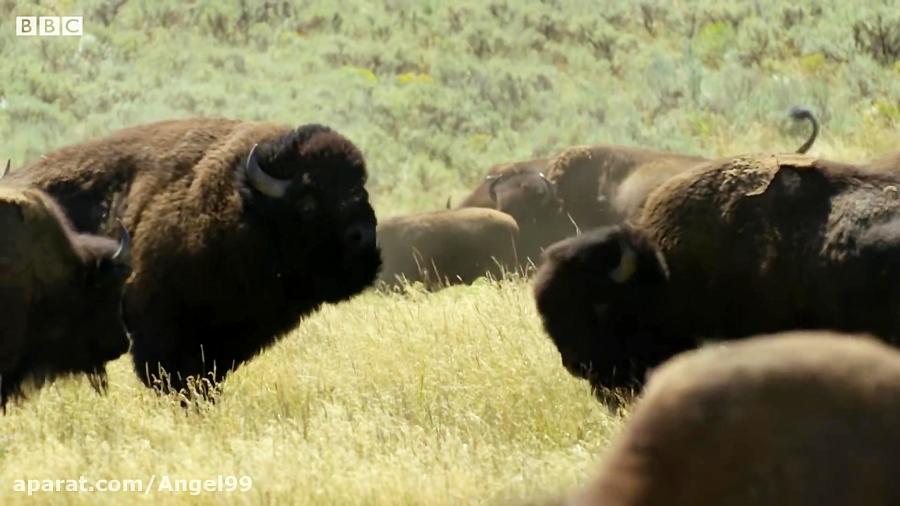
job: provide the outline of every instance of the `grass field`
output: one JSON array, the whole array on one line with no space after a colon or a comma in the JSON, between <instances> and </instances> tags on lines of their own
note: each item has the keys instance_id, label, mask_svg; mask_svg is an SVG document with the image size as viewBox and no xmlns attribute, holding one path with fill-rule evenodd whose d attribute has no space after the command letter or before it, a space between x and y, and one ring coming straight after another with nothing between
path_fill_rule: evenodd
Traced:
<instances>
[{"instance_id":1,"label":"grass field","mask_svg":"<svg viewBox=\"0 0 900 506\"><path fill-rule=\"evenodd\" d=\"M174 399L162 399L140 385L125 357L111 365L109 396L97 397L84 380L66 380L44 389L0 419L0 502L7 504L27 497L13 490L15 479L142 479L148 484L151 475L193 479L215 478L219 475L251 476L254 485L245 493L188 495L156 491L145 499L216 504L223 499L239 503L354 504L449 504L498 503L540 497L582 481L621 422L593 400L587 385L568 377L552 344L543 336L526 283L514 280L504 283L484 282L428 294L417 290L389 295L370 292L338 307L326 307L274 347L229 378L219 403L184 410ZM117 504L146 497L133 493L73 495L38 493L37 499L50 502Z\"/></svg>"},{"instance_id":2,"label":"grass field","mask_svg":"<svg viewBox=\"0 0 900 506\"><path fill-rule=\"evenodd\" d=\"M896 2L664 0L629 2L582 0L514 1L510 0L252 1L101 0L24 2L0 0L0 146L17 167L53 148L142 122L200 114L330 125L353 140L364 151L371 170L370 188L378 216L442 207L448 195L458 201L492 163L549 155L568 145L605 142L647 146L710 156L762 150L793 150L807 134L787 119L787 108L798 103L812 107L823 122L823 132L811 153L852 162L900 148L900 5ZM218 404L186 409L139 386L126 356L111 365L110 395L99 398L82 379L58 381L0 417L0 504L38 501L62 504L119 504L124 500L170 503L431 504L501 504L546 497L584 480L623 421L592 400L587 385L567 375L551 342L542 334L526 279L425 292L387 295L371 292L313 315L282 341L228 378ZM250 476L254 485L247 493L43 494L31 498L13 489L18 479L163 479L214 479L220 475ZM16 38L13 22L16 15L84 15L85 36L79 38Z\"/></svg>"}]
</instances>

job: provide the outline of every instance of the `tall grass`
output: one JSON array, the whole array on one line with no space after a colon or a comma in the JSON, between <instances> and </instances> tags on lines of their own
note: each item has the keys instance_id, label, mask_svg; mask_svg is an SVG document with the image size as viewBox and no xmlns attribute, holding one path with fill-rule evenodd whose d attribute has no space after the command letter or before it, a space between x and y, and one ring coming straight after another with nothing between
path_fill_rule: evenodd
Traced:
<instances>
[{"instance_id":1,"label":"tall grass","mask_svg":"<svg viewBox=\"0 0 900 506\"><path fill-rule=\"evenodd\" d=\"M215 479L218 475L251 476L253 488L245 493L191 495L153 491L146 500L216 504L222 499L238 503L351 504L490 504L541 498L582 481L621 422L593 399L586 384L570 377L561 366L555 348L541 332L527 285L521 280L499 283L484 281L470 287L454 287L431 295L419 289L389 295L371 291L350 302L322 309L272 348L228 378L218 403L184 409L173 399L159 397L140 385L126 357L111 364L109 396L94 395L84 379L68 379L34 393L28 401L12 408L0 420L0 501L5 505L28 497L12 490L16 479L143 479L146 485L150 478ZM146 498L139 493L79 494L38 493L35 498L50 502L114 504Z\"/></svg>"}]
</instances>

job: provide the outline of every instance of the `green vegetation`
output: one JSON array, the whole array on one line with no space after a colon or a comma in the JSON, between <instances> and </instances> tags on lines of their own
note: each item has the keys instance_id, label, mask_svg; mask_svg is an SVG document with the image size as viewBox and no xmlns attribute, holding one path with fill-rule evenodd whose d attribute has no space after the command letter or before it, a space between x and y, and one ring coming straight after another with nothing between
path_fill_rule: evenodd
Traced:
<instances>
[{"instance_id":1,"label":"green vegetation","mask_svg":"<svg viewBox=\"0 0 900 506\"><path fill-rule=\"evenodd\" d=\"M811 0L746 2L646 0L632 3L586 0L511 1L507 0L437 2L431 0L335 1L100 0L23 2L0 0L0 53L4 70L0 88L0 139L17 166L49 149L140 122L194 115L218 115L292 123L322 122L346 134L364 150L372 170L372 189L381 215L442 206L448 194L462 196L492 163L552 154L568 145L601 142L632 144L710 155L762 150L787 150L796 147L805 135L786 119L786 110L794 104L808 104L819 114L825 129L813 152L845 160L865 159L898 146L896 111L900 102L900 4L893 0L867 3ZM15 15L84 14L84 38L15 38L12 23Z\"/></svg>"},{"instance_id":2,"label":"green vegetation","mask_svg":"<svg viewBox=\"0 0 900 506\"><path fill-rule=\"evenodd\" d=\"M0 136L5 155L18 167L49 149L143 122L198 114L331 125L362 147L371 168L370 187L379 216L442 207L448 195L459 201L493 163L549 155L568 145L604 142L647 146L712 156L760 150L793 150L807 134L787 119L789 106L805 103L818 113L824 130L811 153L842 160L864 160L900 146L900 6L897 2L662 0L623 2L586 0L330 1L103 0L23 2L0 0ZM194 479L245 473L256 481L249 494L156 496L166 502L176 500L342 504L438 504L493 503L549 495L584 479L621 421L591 399L586 385L569 377L540 328L525 281L449 289L437 294L367 295L312 316L281 343L232 375L218 404L187 410L138 386L126 357L112 364L110 396L95 397L83 379L58 382L0 419L0 504L24 500L12 490L13 480L24 478L144 478L154 473ZM15 15L85 15L83 38L15 38ZM118 503L138 496L88 494L75 496L43 495L45 502Z\"/></svg>"}]
</instances>

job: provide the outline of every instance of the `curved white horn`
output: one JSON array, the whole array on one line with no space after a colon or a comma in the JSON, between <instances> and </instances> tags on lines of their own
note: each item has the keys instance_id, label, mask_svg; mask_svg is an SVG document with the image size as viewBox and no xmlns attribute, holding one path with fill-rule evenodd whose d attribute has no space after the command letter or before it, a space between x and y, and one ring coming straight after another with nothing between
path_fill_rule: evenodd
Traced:
<instances>
[{"instance_id":1,"label":"curved white horn","mask_svg":"<svg viewBox=\"0 0 900 506\"><path fill-rule=\"evenodd\" d=\"M118 248L112 257L113 262L125 265L130 265L131 259L132 240L127 228L117 219L120 229L120 236Z\"/></svg>"},{"instance_id":2,"label":"curved white horn","mask_svg":"<svg viewBox=\"0 0 900 506\"><path fill-rule=\"evenodd\" d=\"M259 165L256 155L256 149L259 144L255 144L251 150L248 156L245 168L247 177L249 181L257 190L266 195L273 198L280 198L284 196L289 185L289 181L279 179L266 174Z\"/></svg>"},{"instance_id":3,"label":"curved white horn","mask_svg":"<svg viewBox=\"0 0 900 506\"><path fill-rule=\"evenodd\" d=\"M637 269L637 256L633 249L627 245L623 245L619 264L612 270L609 273L610 278L615 282L620 284L628 281Z\"/></svg>"}]
</instances>

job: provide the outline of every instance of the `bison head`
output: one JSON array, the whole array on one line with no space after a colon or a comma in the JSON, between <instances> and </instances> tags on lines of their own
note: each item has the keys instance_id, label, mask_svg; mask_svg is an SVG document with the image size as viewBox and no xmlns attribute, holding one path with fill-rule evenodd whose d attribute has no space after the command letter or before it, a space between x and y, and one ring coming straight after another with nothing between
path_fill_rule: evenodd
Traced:
<instances>
[{"instance_id":1,"label":"bison head","mask_svg":"<svg viewBox=\"0 0 900 506\"><path fill-rule=\"evenodd\" d=\"M541 213L552 212L559 212L560 205L556 198L554 186L541 171L514 171L510 170L496 175L491 175L486 178L490 183L488 188L489 196L496 209L514 217L520 224L537 221Z\"/></svg>"},{"instance_id":2,"label":"bison head","mask_svg":"<svg viewBox=\"0 0 900 506\"><path fill-rule=\"evenodd\" d=\"M666 264L654 246L640 232L624 227L610 227L593 231L555 244L545 254L545 261L535 280L535 299L545 328L560 352L563 364L572 375L589 380L594 388L632 387L642 384L647 370L672 354L673 343L655 341L660 321L657 315L657 305L661 303L668 276Z\"/></svg>"},{"instance_id":3,"label":"bison head","mask_svg":"<svg viewBox=\"0 0 900 506\"><path fill-rule=\"evenodd\" d=\"M261 142L253 147L247 158L244 173L254 202L251 212L260 218L259 228L268 230L263 247L268 248L274 275L284 278L288 297L301 300L314 299L335 302L348 298L373 282L382 261L375 241L376 218L365 188L367 173L362 154L350 141L328 128L320 125L305 125L282 137Z\"/></svg>"},{"instance_id":4,"label":"bison head","mask_svg":"<svg viewBox=\"0 0 900 506\"><path fill-rule=\"evenodd\" d=\"M45 303L65 305L65 309L55 308L35 308L39 314L71 315L71 319L57 316L39 324L52 327L65 335L79 338L78 346L62 345L46 353L60 355L55 361L65 369L92 374L91 381L95 388L101 389L105 383L105 363L118 357L128 351L129 343L121 312L123 289L126 280L131 273L130 260L131 241L127 231L122 226L118 243L114 240L99 236L83 234L75 234L70 238L79 259L71 279L62 282L53 300Z\"/></svg>"},{"instance_id":5,"label":"bison head","mask_svg":"<svg viewBox=\"0 0 900 506\"><path fill-rule=\"evenodd\" d=\"M528 166L514 167L495 175L488 176L488 193L494 208L511 216L516 220L520 230L518 245L519 249L518 254L523 259L528 258L537 261L543 248L563 238L574 234L575 230L567 215L562 212L562 205L557 197L554 184L540 171Z\"/></svg>"}]
</instances>

